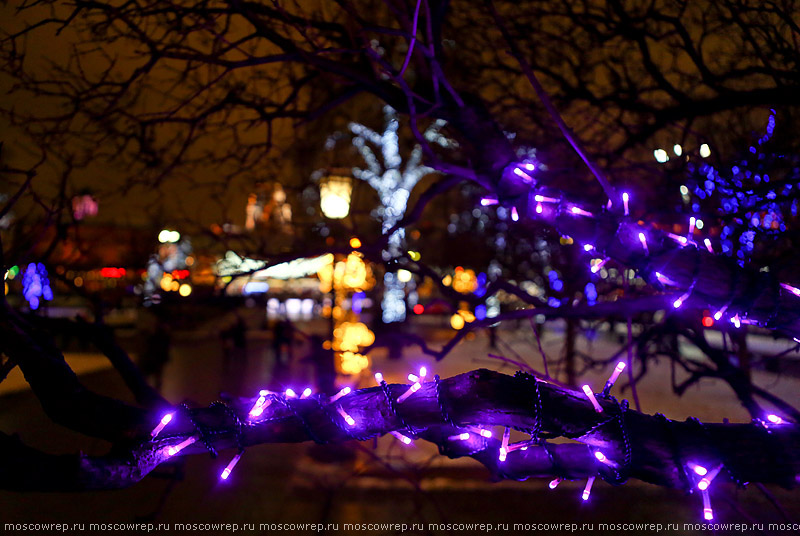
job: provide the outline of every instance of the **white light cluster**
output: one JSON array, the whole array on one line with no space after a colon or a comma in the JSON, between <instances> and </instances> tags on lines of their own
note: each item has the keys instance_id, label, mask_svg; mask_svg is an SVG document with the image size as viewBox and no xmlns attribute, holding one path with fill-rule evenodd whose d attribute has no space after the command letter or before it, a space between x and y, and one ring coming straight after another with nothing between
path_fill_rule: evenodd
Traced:
<instances>
[{"instance_id":1,"label":"white light cluster","mask_svg":"<svg viewBox=\"0 0 800 536\"><path fill-rule=\"evenodd\" d=\"M367 168L353 168L353 176L368 183L378 194L381 204L377 212L382 224L383 233L387 233L405 214L410 194L414 187L424 176L434 172L432 168L421 164L423 153L419 144L413 148L404 165L400 152L398 134L399 124L396 111L387 105L384 109L385 125L384 131L380 134L361 124L352 122L348 127L353 136L352 142L359 152ZM404 272L401 278L388 272L384 277L384 293L381 306L383 323L392 323L406 319L405 287L409 280ZM423 134L427 141L446 147L454 145L439 132L447 124L439 119L429 126ZM390 235L384 257L387 261L400 255L405 234L403 229L399 229ZM372 146L380 150L382 159L378 158Z\"/></svg>"},{"instance_id":2,"label":"white light cluster","mask_svg":"<svg viewBox=\"0 0 800 536\"><path fill-rule=\"evenodd\" d=\"M161 230L158 236L159 243L177 243L180 239L182 235L178 232L165 229Z\"/></svg>"}]
</instances>

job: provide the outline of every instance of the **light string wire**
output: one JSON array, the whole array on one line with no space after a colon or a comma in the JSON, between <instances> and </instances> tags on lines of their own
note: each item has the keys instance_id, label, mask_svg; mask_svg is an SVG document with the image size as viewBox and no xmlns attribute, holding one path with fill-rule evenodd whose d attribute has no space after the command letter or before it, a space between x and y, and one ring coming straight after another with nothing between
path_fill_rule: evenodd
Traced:
<instances>
[{"instance_id":1,"label":"light string wire","mask_svg":"<svg viewBox=\"0 0 800 536\"><path fill-rule=\"evenodd\" d=\"M329 441L319 438L304 415L295 407L295 404L289 402L286 396L276 396L278 402L285 406L301 423L311 439L318 444L324 444Z\"/></svg>"},{"instance_id":2,"label":"light string wire","mask_svg":"<svg viewBox=\"0 0 800 536\"><path fill-rule=\"evenodd\" d=\"M183 403L178 406L180 412L187 418L194 428L197 433L199 434L201 442L208 451L212 458L218 458L218 453L209 440L209 433L205 426L198 423L194 418L193 413L186 403Z\"/></svg>"},{"instance_id":3,"label":"light string wire","mask_svg":"<svg viewBox=\"0 0 800 536\"><path fill-rule=\"evenodd\" d=\"M534 424L533 428L525 431L531 435L531 439L533 443L539 443L539 436L541 431L543 418L542 401L538 378L528 373L521 371L517 371L513 377L523 380L530 389L531 381L533 384L533 392Z\"/></svg>"},{"instance_id":4,"label":"light string wire","mask_svg":"<svg viewBox=\"0 0 800 536\"><path fill-rule=\"evenodd\" d=\"M396 401L392 396L391 392L387 383L385 380L381 379L380 386L385 397L390 410L395 418L397 418L403 426L409 433L411 438L416 438L418 434L416 430L398 413Z\"/></svg>"},{"instance_id":5,"label":"light string wire","mask_svg":"<svg viewBox=\"0 0 800 536\"><path fill-rule=\"evenodd\" d=\"M655 416L661 423L665 431L665 435L670 447L673 463L676 467L676 471L678 475L686 493L692 493L694 489L692 481L688 473L687 465L681 456L680 445L677 441L672 426L673 421L669 419L662 413L656 413Z\"/></svg>"}]
</instances>

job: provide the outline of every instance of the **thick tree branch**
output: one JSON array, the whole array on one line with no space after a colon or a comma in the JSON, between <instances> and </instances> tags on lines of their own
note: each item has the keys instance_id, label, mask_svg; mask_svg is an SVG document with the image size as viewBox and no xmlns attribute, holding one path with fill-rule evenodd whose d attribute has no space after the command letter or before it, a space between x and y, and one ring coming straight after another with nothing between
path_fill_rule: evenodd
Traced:
<instances>
[{"instance_id":1,"label":"thick tree branch","mask_svg":"<svg viewBox=\"0 0 800 536\"><path fill-rule=\"evenodd\" d=\"M800 472L800 429L794 424L766 426L758 422L747 424L703 424L693 420L678 422L629 410L617 405L613 399L599 399L604 412L598 414L584 395L524 376L512 377L482 369L436 382L428 382L401 404L396 401L411 386L395 384L358 390L333 402L324 397L297 400L269 394L270 403L258 418L247 417L256 399L240 399L225 407L219 405L179 413L154 441L147 439L105 458L45 457L4 436L2 446L6 466L14 466L14 459L53 468L54 474L63 476L61 484L45 478L26 480L20 467L2 467L2 487L29 490L36 481L53 489L108 489L133 484L169 457L168 450L193 437L196 441L182 449L178 455L254 445L267 442L342 441L367 438L393 431L434 441L449 456L473 455L499 477L522 479L532 476L559 476L574 479L596 474L616 484L629 477L668 487L685 488L689 485L686 464L693 461L710 467L721 463L736 481L773 483L792 488L797 484L794 476ZM506 461L498 461L499 443L472 433L467 441L452 438L451 420L457 428L506 426L544 437L564 436L585 445L518 444L529 448L511 448ZM602 451L615 468L592 459L596 448ZM352 420L352 426L345 423L344 413Z\"/></svg>"},{"instance_id":2,"label":"thick tree branch","mask_svg":"<svg viewBox=\"0 0 800 536\"><path fill-rule=\"evenodd\" d=\"M168 407L169 403L162 397L158 391L148 384L141 372L128 355L115 341L112 329L103 324L90 325L81 319L77 322L87 331L92 341L103 353L109 360L114 368L119 374L139 404L152 409Z\"/></svg>"},{"instance_id":3,"label":"thick tree branch","mask_svg":"<svg viewBox=\"0 0 800 536\"><path fill-rule=\"evenodd\" d=\"M134 437L142 432L147 423L147 412L114 399L96 394L86 389L66 363L61 352L43 337L34 338L35 329L4 305L0 319L0 334L2 334L4 351L19 367L48 416L55 422L86 435L114 441Z\"/></svg>"}]
</instances>

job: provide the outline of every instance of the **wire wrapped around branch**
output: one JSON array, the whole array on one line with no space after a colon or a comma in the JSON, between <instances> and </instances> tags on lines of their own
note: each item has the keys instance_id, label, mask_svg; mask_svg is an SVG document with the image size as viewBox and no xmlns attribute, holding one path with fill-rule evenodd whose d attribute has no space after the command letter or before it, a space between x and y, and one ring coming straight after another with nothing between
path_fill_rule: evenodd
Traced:
<instances>
[{"instance_id":1,"label":"wire wrapped around branch","mask_svg":"<svg viewBox=\"0 0 800 536\"><path fill-rule=\"evenodd\" d=\"M601 413L580 393L546 383L484 370L478 370L434 382L426 382L393 410L381 386L358 390L332 401L323 396L293 400L289 406L274 402L255 418L247 416L256 399L243 399L191 410L191 419L181 412L154 439L148 438L126 448L118 444L112 457L54 457L37 452L10 439L2 442L5 463L0 470L0 486L9 489L102 489L122 487L133 484L171 456L206 453L210 444L216 451L265 443L317 441L339 442L405 431L410 424L420 438L435 442L449 457L470 456L487 466L496 478L524 479L535 475L574 478L597 476L618 484L620 467L626 476L669 487L686 488L685 468L692 463L708 466L723 465L737 481L773 483L792 488L797 484L795 477L800 471L800 430L796 424L766 425L760 422L745 424L698 424L695 420L680 422L626 410L622 427L619 406L613 398L598 398ZM499 425L525 431L538 430L542 437L568 437L581 443L553 444L530 442L524 448L510 448L505 462L498 459L499 442L474 432L474 427L487 428ZM394 401L409 390L410 385L392 384L385 387ZM445 400L452 423L445 422L440 401ZM191 441L198 436L198 426L203 429L203 441ZM469 431L467 440L452 437ZM61 481L46 475L63 475ZM154 424L162 416L152 415Z\"/></svg>"}]
</instances>

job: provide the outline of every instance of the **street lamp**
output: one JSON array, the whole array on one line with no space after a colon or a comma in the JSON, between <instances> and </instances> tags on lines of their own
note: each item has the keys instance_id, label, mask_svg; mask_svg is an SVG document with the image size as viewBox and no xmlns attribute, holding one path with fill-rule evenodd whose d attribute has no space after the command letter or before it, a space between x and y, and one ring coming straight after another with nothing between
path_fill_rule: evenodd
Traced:
<instances>
[{"instance_id":1,"label":"street lamp","mask_svg":"<svg viewBox=\"0 0 800 536\"><path fill-rule=\"evenodd\" d=\"M320 180L320 207L323 213L327 218L334 219L341 219L346 217L349 213L352 188L352 179L350 176L332 173L324 177Z\"/></svg>"}]
</instances>

